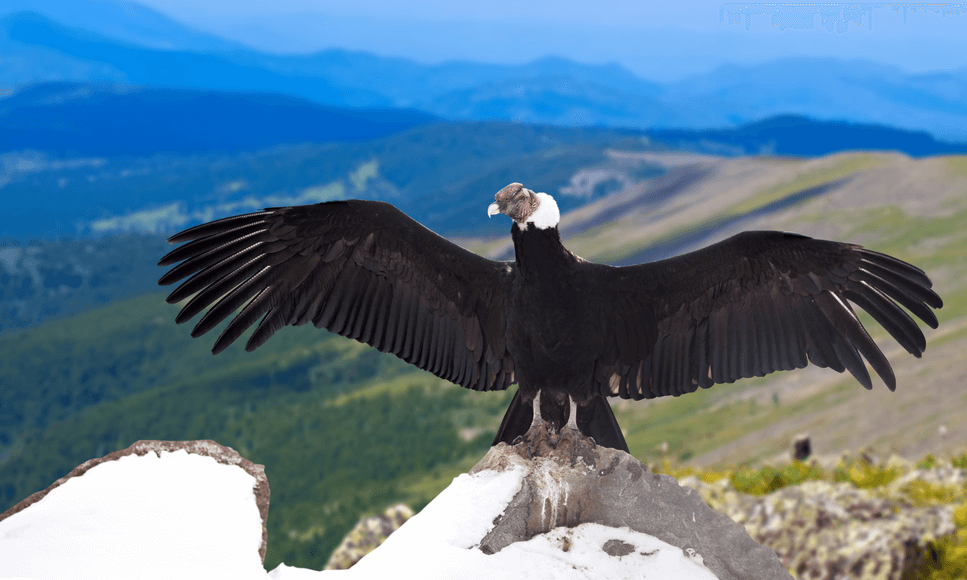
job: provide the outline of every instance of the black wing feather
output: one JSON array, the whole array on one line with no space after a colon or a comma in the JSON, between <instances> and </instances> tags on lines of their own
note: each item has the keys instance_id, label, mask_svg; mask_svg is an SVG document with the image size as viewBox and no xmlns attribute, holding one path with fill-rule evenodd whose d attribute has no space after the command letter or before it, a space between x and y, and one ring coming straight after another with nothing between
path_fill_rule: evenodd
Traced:
<instances>
[{"instance_id":1,"label":"black wing feather","mask_svg":"<svg viewBox=\"0 0 967 580\"><path fill-rule=\"evenodd\" d=\"M931 309L944 305L924 271L895 258L854 245L777 232L747 232L698 251L662 261L619 268L596 266L595 276L606 288L602 315L616 325L633 324L640 328L641 344L614 342L612 350L601 353L597 375L601 394L637 399L690 392L699 387L806 366L809 362L843 372L848 370L866 389L873 386L864 358L892 391L897 383L890 363L857 318L847 299L869 313L908 351L919 358L926 346L924 334L901 305L934 329L938 320Z\"/></svg>"},{"instance_id":2,"label":"black wing feather","mask_svg":"<svg viewBox=\"0 0 967 580\"><path fill-rule=\"evenodd\" d=\"M264 211L222 219L185 230L169 239L171 243L188 242L160 259L159 266L178 264L158 281L164 286L187 278L167 299L172 304L194 295L176 318L180 324L210 307L191 334L200 337L239 310L213 345L213 354L222 351L258 321L258 325L246 344L247 351L259 347L283 326L310 323L392 353L437 375L466 387L483 390L504 389L514 382L513 364L504 347L505 311L514 266L476 256L435 234L387 203L355 200L285 208L269 208Z\"/></svg>"}]
</instances>

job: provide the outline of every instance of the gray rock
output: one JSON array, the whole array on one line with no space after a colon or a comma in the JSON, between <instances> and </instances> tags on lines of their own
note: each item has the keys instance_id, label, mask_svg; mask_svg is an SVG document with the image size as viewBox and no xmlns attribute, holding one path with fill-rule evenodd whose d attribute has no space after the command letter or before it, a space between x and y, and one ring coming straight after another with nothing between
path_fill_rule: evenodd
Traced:
<instances>
[{"instance_id":1,"label":"gray rock","mask_svg":"<svg viewBox=\"0 0 967 580\"><path fill-rule=\"evenodd\" d=\"M363 518L343 540L330 557L323 570L345 570L351 567L367 554L383 543L388 536L414 515L413 510L404 504L398 504L389 508L382 514Z\"/></svg>"},{"instance_id":2,"label":"gray rock","mask_svg":"<svg viewBox=\"0 0 967 580\"><path fill-rule=\"evenodd\" d=\"M807 434L802 434L795 437L793 444L792 459L795 461L804 461L810 458L812 454L811 437Z\"/></svg>"},{"instance_id":3,"label":"gray rock","mask_svg":"<svg viewBox=\"0 0 967 580\"><path fill-rule=\"evenodd\" d=\"M800 578L877 578L895 580L908 577L918 568L940 566L934 546L938 539L955 532L952 505L916 505L906 490L912 482L961 490L964 483L963 470L946 467L930 470L913 470L886 486L875 489L860 489L847 482L807 481L795 486L785 487L763 497L737 493L725 479L710 485L693 477L682 478L682 484L695 488L711 506L741 523L754 539L774 549L784 565Z\"/></svg>"},{"instance_id":4,"label":"gray rock","mask_svg":"<svg viewBox=\"0 0 967 580\"><path fill-rule=\"evenodd\" d=\"M791 578L774 551L754 541L742 526L707 506L695 490L682 486L671 476L654 474L643 464L624 452L598 446L578 433L565 429L561 434L543 431L513 446L498 444L471 470L471 474L486 470L509 470L520 466L527 470L522 487L481 543L479 548L486 553L496 553L514 542L523 541L561 526L572 528L584 523L594 523L616 528L626 527L679 547L689 556L700 556L702 563L721 580L761 580ZM612 556L628 553L635 548L619 541L606 542L603 549Z\"/></svg>"}]
</instances>

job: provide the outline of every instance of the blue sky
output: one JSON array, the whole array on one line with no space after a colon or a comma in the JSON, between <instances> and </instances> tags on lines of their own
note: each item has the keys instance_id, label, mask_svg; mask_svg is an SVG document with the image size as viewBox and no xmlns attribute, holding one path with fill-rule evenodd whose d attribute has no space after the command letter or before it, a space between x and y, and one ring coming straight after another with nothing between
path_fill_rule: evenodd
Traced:
<instances>
[{"instance_id":1,"label":"blue sky","mask_svg":"<svg viewBox=\"0 0 967 580\"><path fill-rule=\"evenodd\" d=\"M791 56L815 56L865 60L898 66L909 73L949 69L967 65L967 2L947 5L947 15L938 13L938 4L907 4L905 23L902 12L884 4L859 17L859 24L843 20L841 7L853 5L824 4L838 12L831 20L847 27L844 33L824 30L818 13L804 17L813 23L813 29L779 28L766 13L752 16L747 30L745 25L720 22L720 14L729 4L699 0L660 3L629 0L578 1L560 0L465 2L454 0L422 0L406 2L379 0L330 1L303 0L137 0L177 20L263 50L286 53L315 51L335 47L362 50L388 56L403 56L427 63L458 59L491 62L523 62L551 54L591 63L617 62L643 76L657 80L673 80L726 63L753 64ZM761 12L778 9L785 18L794 18L791 7L804 4L756 5Z\"/></svg>"}]
</instances>

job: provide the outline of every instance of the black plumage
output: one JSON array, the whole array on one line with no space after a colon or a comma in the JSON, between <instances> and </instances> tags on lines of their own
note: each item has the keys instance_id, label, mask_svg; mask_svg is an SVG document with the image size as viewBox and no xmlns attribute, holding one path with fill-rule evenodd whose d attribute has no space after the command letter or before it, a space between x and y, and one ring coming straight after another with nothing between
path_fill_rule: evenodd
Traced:
<instances>
[{"instance_id":1,"label":"black plumage","mask_svg":"<svg viewBox=\"0 0 967 580\"><path fill-rule=\"evenodd\" d=\"M614 267L585 261L563 247L557 226L557 208L552 198L513 184L499 192L489 212L512 216L515 262L491 261L454 245L384 202L351 200L280 208L208 222L170 237L169 243L187 242L160 260L162 267L179 263L158 281L162 286L187 278L167 299L173 304L194 295L175 319L179 324L210 307L191 334L197 338L240 309L215 342L212 353L219 353L257 322L245 350L255 350L282 326L311 323L393 354L446 380L474 390L503 390L516 382L520 385L494 441L510 442L530 428L536 394L542 417L561 428L576 402L576 427L605 446L628 449L606 397L639 399L682 394L735 380L813 364L851 373L865 388L873 388L864 358L892 391L897 385L889 362L858 320L849 302L862 307L909 352L919 358L926 346L922 331L901 305L934 329L938 322L931 309L943 306L923 271L898 259L854 245L777 232L747 232L686 255L634 266Z\"/></svg>"}]
</instances>

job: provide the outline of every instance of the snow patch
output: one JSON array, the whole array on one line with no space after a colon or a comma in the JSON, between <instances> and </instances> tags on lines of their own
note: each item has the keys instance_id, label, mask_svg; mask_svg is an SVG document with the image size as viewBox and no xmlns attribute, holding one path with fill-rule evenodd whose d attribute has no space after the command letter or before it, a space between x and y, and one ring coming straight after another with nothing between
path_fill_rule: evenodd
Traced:
<instances>
[{"instance_id":1,"label":"snow patch","mask_svg":"<svg viewBox=\"0 0 967 580\"><path fill-rule=\"evenodd\" d=\"M240 467L220 464L215 459L182 451L131 455L97 465L83 475L69 479L38 502L0 522L0 577L98 579L230 577L241 578L265 578L258 551L261 544L261 521L253 491L255 479Z\"/></svg>"}]
</instances>

